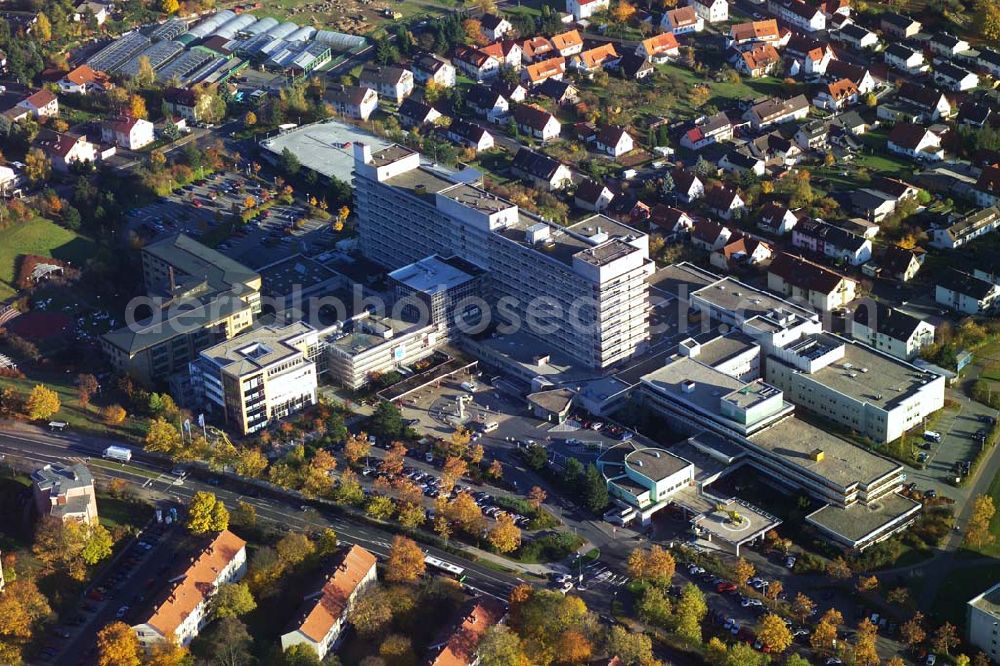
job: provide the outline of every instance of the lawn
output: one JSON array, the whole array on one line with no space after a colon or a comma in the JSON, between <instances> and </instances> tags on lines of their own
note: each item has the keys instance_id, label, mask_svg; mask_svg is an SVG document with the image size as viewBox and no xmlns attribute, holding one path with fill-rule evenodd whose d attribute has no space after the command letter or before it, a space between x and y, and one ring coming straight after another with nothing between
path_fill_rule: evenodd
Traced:
<instances>
[{"instance_id":1,"label":"lawn","mask_svg":"<svg viewBox=\"0 0 1000 666\"><path fill-rule=\"evenodd\" d=\"M957 568L944 579L932 607L938 621L946 620L961 628L965 626L966 610L966 604L968 600L981 593L994 582L1000 579L1000 563L978 566L973 566L962 568Z\"/></svg>"},{"instance_id":2,"label":"lawn","mask_svg":"<svg viewBox=\"0 0 1000 666\"><path fill-rule=\"evenodd\" d=\"M985 545L976 550L984 555L995 557L1000 557L1000 510L993 517L990 527L990 531L994 538L993 543ZM994 477L988 490L988 494L993 500L994 506L1000 507L1000 473Z\"/></svg>"},{"instance_id":3,"label":"lawn","mask_svg":"<svg viewBox=\"0 0 1000 666\"><path fill-rule=\"evenodd\" d=\"M15 294L17 290L15 285L18 256L26 254L31 254L51 257L80 264L93 255L95 248L93 241L43 218L37 218L28 222L14 225L0 232L0 299L5 299Z\"/></svg>"},{"instance_id":4,"label":"lawn","mask_svg":"<svg viewBox=\"0 0 1000 666\"><path fill-rule=\"evenodd\" d=\"M136 531L142 528L153 516L152 508L146 503L118 498L99 492L97 497L99 518L102 525L110 530L118 527L122 527ZM92 460L90 464L94 466L95 461Z\"/></svg>"}]
</instances>

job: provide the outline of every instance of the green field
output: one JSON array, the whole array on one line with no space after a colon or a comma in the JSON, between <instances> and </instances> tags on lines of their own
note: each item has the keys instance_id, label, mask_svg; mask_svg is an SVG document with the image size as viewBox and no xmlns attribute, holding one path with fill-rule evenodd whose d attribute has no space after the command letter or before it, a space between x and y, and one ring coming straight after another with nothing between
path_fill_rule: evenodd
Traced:
<instances>
[{"instance_id":1,"label":"green field","mask_svg":"<svg viewBox=\"0 0 1000 666\"><path fill-rule=\"evenodd\" d=\"M961 628L965 626L966 610L966 604L968 600L981 593L994 582L1000 579L1000 563L991 563L980 566L971 566L956 569L944 579L940 586L939 591L933 605L936 617L941 620L946 620Z\"/></svg>"},{"instance_id":2,"label":"green field","mask_svg":"<svg viewBox=\"0 0 1000 666\"><path fill-rule=\"evenodd\" d=\"M0 299L5 299L17 293L15 284L18 258L20 255L31 254L51 257L72 262L79 265L93 254L95 246L93 241L43 218L37 218L28 222L14 225L0 232Z\"/></svg>"},{"instance_id":3,"label":"green field","mask_svg":"<svg viewBox=\"0 0 1000 666\"><path fill-rule=\"evenodd\" d=\"M997 511L991 522L990 529L991 533L994 537L994 541L981 547L977 550L984 555L995 557L1000 557L1000 511ZM992 481L987 493L993 499L994 507L1000 507L1000 473Z\"/></svg>"}]
</instances>

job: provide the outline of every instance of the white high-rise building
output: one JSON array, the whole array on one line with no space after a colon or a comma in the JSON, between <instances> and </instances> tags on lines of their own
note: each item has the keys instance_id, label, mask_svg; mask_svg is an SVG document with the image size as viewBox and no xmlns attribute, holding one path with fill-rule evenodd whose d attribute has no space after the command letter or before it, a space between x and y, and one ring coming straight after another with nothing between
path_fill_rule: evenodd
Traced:
<instances>
[{"instance_id":1,"label":"white high-rise building","mask_svg":"<svg viewBox=\"0 0 1000 666\"><path fill-rule=\"evenodd\" d=\"M365 256L393 270L433 255L457 256L485 270L483 295L493 311L488 314L494 322L506 324L501 333L524 329L590 367L603 368L642 352L649 335L647 277L654 271L646 235L600 214L566 227L549 222L483 189L476 179L421 164L420 154L396 144L373 154L368 146L355 144L355 182L361 246Z\"/></svg>"}]
</instances>

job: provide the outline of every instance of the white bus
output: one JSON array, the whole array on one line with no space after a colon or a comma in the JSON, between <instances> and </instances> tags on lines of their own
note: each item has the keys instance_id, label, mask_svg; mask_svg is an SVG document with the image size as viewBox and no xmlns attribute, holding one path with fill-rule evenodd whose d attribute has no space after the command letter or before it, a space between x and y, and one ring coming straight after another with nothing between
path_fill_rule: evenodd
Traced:
<instances>
[{"instance_id":1,"label":"white bus","mask_svg":"<svg viewBox=\"0 0 1000 666\"><path fill-rule=\"evenodd\" d=\"M464 577L464 568L458 566L444 561L430 555L425 555L425 563L429 566L444 572L451 574L460 580Z\"/></svg>"}]
</instances>

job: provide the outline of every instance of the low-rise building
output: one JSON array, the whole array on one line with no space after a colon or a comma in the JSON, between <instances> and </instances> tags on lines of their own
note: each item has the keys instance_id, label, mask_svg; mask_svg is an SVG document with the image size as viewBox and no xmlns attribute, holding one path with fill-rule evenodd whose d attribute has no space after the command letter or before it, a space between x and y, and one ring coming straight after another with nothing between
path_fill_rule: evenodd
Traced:
<instances>
[{"instance_id":1,"label":"low-rise building","mask_svg":"<svg viewBox=\"0 0 1000 666\"><path fill-rule=\"evenodd\" d=\"M773 202L766 205L760 213L757 224L761 228L774 234L781 236L790 233L799 222L799 217L792 210L785 206Z\"/></svg>"},{"instance_id":2,"label":"low-rise building","mask_svg":"<svg viewBox=\"0 0 1000 666\"><path fill-rule=\"evenodd\" d=\"M931 243L933 247L952 250L962 246L981 236L994 232L1000 224L1000 208L992 206L950 221L947 227L935 229Z\"/></svg>"},{"instance_id":3,"label":"low-rise building","mask_svg":"<svg viewBox=\"0 0 1000 666\"><path fill-rule=\"evenodd\" d=\"M412 70L415 81L425 85L430 82L442 87L453 87L456 82L456 69L450 61L436 54L430 53L420 53L413 58Z\"/></svg>"},{"instance_id":4,"label":"low-rise building","mask_svg":"<svg viewBox=\"0 0 1000 666\"><path fill-rule=\"evenodd\" d=\"M922 28L921 22L906 16L893 12L886 12L880 15L880 25L881 29L887 36L895 38L909 38L915 36Z\"/></svg>"},{"instance_id":5,"label":"low-rise building","mask_svg":"<svg viewBox=\"0 0 1000 666\"><path fill-rule=\"evenodd\" d=\"M951 91L963 91L970 90L979 85L979 78L977 74L949 62L944 62L936 65L933 71L933 77L936 82Z\"/></svg>"},{"instance_id":6,"label":"low-rise building","mask_svg":"<svg viewBox=\"0 0 1000 666\"><path fill-rule=\"evenodd\" d=\"M374 113L378 106L378 94L372 87L339 85L328 88L327 97L337 113L350 118L366 120Z\"/></svg>"},{"instance_id":7,"label":"low-rise building","mask_svg":"<svg viewBox=\"0 0 1000 666\"><path fill-rule=\"evenodd\" d=\"M603 126L598 133L596 139L596 146L597 150L617 158L630 152L635 148L634 140L624 127L613 125Z\"/></svg>"},{"instance_id":8,"label":"low-rise building","mask_svg":"<svg viewBox=\"0 0 1000 666\"><path fill-rule=\"evenodd\" d=\"M334 559L320 589L307 597L297 615L280 639L283 652L295 645L304 644L310 646L321 661L339 644L350 611L358 600L377 580L376 557L360 546L354 545L343 549Z\"/></svg>"},{"instance_id":9,"label":"low-rise building","mask_svg":"<svg viewBox=\"0 0 1000 666\"><path fill-rule=\"evenodd\" d=\"M491 122L497 123L507 116L509 109L509 101L497 91L485 85L477 84L469 88L466 95L466 103L469 109L479 116L484 117Z\"/></svg>"},{"instance_id":10,"label":"low-rise building","mask_svg":"<svg viewBox=\"0 0 1000 666\"><path fill-rule=\"evenodd\" d=\"M739 48L758 43L779 44L782 40L782 35L776 19L767 19L736 24L732 25L727 36L727 46Z\"/></svg>"},{"instance_id":11,"label":"low-rise building","mask_svg":"<svg viewBox=\"0 0 1000 666\"><path fill-rule=\"evenodd\" d=\"M620 60L620 56L617 51L614 44L609 42L581 52L570 59L570 66L586 75L591 75L595 72L602 69L615 66Z\"/></svg>"},{"instance_id":12,"label":"low-rise building","mask_svg":"<svg viewBox=\"0 0 1000 666\"><path fill-rule=\"evenodd\" d=\"M443 117L442 114L429 104L417 100L413 98L408 98L400 104L398 111L400 122L403 127L414 127L419 128L432 123Z\"/></svg>"},{"instance_id":13,"label":"low-rise building","mask_svg":"<svg viewBox=\"0 0 1000 666\"><path fill-rule=\"evenodd\" d=\"M802 0L768 0L768 10L781 20L804 32L809 33L825 30L827 26L826 16L820 7L806 3Z\"/></svg>"},{"instance_id":14,"label":"low-rise building","mask_svg":"<svg viewBox=\"0 0 1000 666\"><path fill-rule=\"evenodd\" d=\"M969 42L952 34L945 32L935 34L931 37L928 43L931 51L935 54L949 58L968 52L971 48Z\"/></svg>"},{"instance_id":15,"label":"low-rise building","mask_svg":"<svg viewBox=\"0 0 1000 666\"><path fill-rule=\"evenodd\" d=\"M997 583L981 594L968 601L966 609L966 626L969 643L983 652L994 662L1000 661L1000 645L998 645L998 627L1000 627L1000 583Z\"/></svg>"},{"instance_id":16,"label":"low-rise building","mask_svg":"<svg viewBox=\"0 0 1000 666\"><path fill-rule=\"evenodd\" d=\"M413 92L414 84L414 75L410 70L393 66L366 66L361 70L359 85L375 90L380 97L388 99L398 105Z\"/></svg>"},{"instance_id":17,"label":"low-rise building","mask_svg":"<svg viewBox=\"0 0 1000 666\"><path fill-rule=\"evenodd\" d=\"M708 23L717 23L729 20L729 5L727 0L689 0L688 5L692 7L698 16Z\"/></svg>"},{"instance_id":18,"label":"low-rise building","mask_svg":"<svg viewBox=\"0 0 1000 666\"><path fill-rule=\"evenodd\" d=\"M553 35L551 40L559 56L566 58L579 53L583 50L583 40L578 30L574 29L566 32Z\"/></svg>"},{"instance_id":19,"label":"low-rise building","mask_svg":"<svg viewBox=\"0 0 1000 666\"><path fill-rule=\"evenodd\" d=\"M459 44L453 51L453 61L458 69L463 71L472 79L480 82L495 79L499 74L502 63L500 59L480 49Z\"/></svg>"},{"instance_id":20,"label":"low-rise building","mask_svg":"<svg viewBox=\"0 0 1000 666\"><path fill-rule=\"evenodd\" d=\"M935 287L935 301L961 314L974 315L990 315L996 311L1000 297L1000 287L992 282L955 268L949 268L938 277Z\"/></svg>"},{"instance_id":21,"label":"low-rise building","mask_svg":"<svg viewBox=\"0 0 1000 666\"><path fill-rule=\"evenodd\" d=\"M59 463L52 463L34 471L31 475L34 502L40 516L48 516L64 522L75 520L91 524L98 523L98 510L93 478L87 467L79 463L67 465Z\"/></svg>"},{"instance_id":22,"label":"low-rise building","mask_svg":"<svg viewBox=\"0 0 1000 666\"><path fill-rule=\"evenodd\" d=\"M506 607L504 603L492 597L483 596L471 601L464 606L459 617L449 630L433 643L428 650L427 666L475 666L479 664L478 647L485 633L492 627L502 622L506 614ZM568 4L577 1L568 0Z\"/></svg>"},{"instance_id":23,"label":"low-rise building","mask_svg":"<svg viewBox=\"0 0 1000 666\"><path fill-rule=\"evenodd\" d=\"M582 181L574 194L574 202L576 206L594 212L600 212L609 206L615 197L614 193L610 188L603 184L588 178Z\"/></svg>"},{"instance_id":24,"label":"low-rise building","mask_svg":"<svg viewBox=\"0 0 1000 666\"><path fill-rule=\"evenodd\" d=\"M732 232L728 227L709 220L699 220L693 227L691 235L691 243L695 247L712 252L717 250L724 246L732 236Z\"/></svg>"},{"instance_id":25,"label":"low-rise building","mask_svg":"<svg viewBox=\"0 0 1000 666\"><path fill-rule=\"evenodd\" d=\"M23 109L29 113L33 118L45 118L58 116L59 108L58 97L50 91L46 89L40 89L17 103L16 108Z\"/></svg>"},{"instance_id":26,"label":"low-rise building","mask_svg":"<svg viewBox=\"0 0 1000 666\"><path fill-rule=\"evenodd\" d=\"M494 42L503 38L514 30L513 25L505 18L496 14L486 13L479 17L480 25L480 31L484 38L488 42Z\"/></svg>"},{"instance_id":27,"label":"low-rise building","mask_svg":"<svg viewBox=\"0 0 1000 666\"><path fill-rule=\"evenodd\" d=\"M665 32L642 41L636 49L635 54L642 57L652 62L659 63L666 62L679 55L679 44L676 38L672 32Z\"/></svg>"},{"instance_id":28,"label":"low-rise building","mask_svg":"<svg viewBox=\"0 0 1000 666\"><path fill-rule=\"evenodd\" d=\"M710 190L706 195L706 204L711 211L723 219L728 220L740 217L747 210L745 202L738 191L721 185Z\"/></svg>"},{"instance_id":29,"label":"low-rise building","mask_svg":"<svg viewBox=\"0 0 1000 666\"><path fill-rule=\"evenodd\" d=\"M535 187L547 191L562 189L572 184L572 174L568 167L556 160L544 154L525 148L520 148L512 161L511 166L512 173L519 178L527 180Z\"/></svg>"},{"instance_id":30,"label":"low-rise building","mask_svg":"<svg viewBox=\"0 0 1000 666\"><path fill-rule=\"evenodd\" d=\"M514 109L513 116L519 131L526 135L544 142L557 138L561 131L561 123L551 113L540 107L528 104L518 104Z\"/></svg>"},{"instance_id":31,"label":"low-rise building","mask_svg":"<svg viewBox=\"0 0 1000 666\"><path fill-rule=\"evenodd\" d=\"M753 78L759 78L773 73L781 62L781 57L777 50L770 44L765 43L756 45L749 49L738 53L735 57L736 70Z\"/></svg>"},{"instance_id":32,"label":"low-rise building","mask_svg":"<svg viewBox=\"0 0 1000 666\"><path fill-rule=\"evenodd\" d=\"M567 62L565 57L561 56L536 62L527 66L524 71L522 77L526 84L530 86L537 86L548 80L561 80L566 70Z\"/></svg>"},{"instance_id":33,"label":"low-rise building","mask_svg":"<svg viewBox=\"0 0 1000 666\"><path fill-rule=\"evenodd\" d=\"M841 80L831 83L822 88L813 99L813 106L833 112L858 104L860 92L854 82L848 79Z\"/></svg>"},{"instance_id":34,"label":"low-rise building","mask_svg":"<svg viewBox=\"0 0 1000 666\"><path fill-rule=\"evenodd\" d=\"M679 35L694 32L701 32L704 28L704 19L690 6L686 6L666 11L661 18L660 28L665 31L669 31L675 35Z\"/></svg>"},{"instance_id":35,"label":"low-rise building","mask_svg":"<svg viewBox=\"0 0 1000 666\"><path fill-rule=\"evenodd\" d=\"M710 116L701 118L693 127L685 132L681 138L681 145L691 150L700 150L712 144L730 140L734 134L734 124L726 112L718 112Z\"/></svg>"},{"instance_id":36,"label":"low-rise building","mask_svg":"<svg viewBox=\"0 0 1000 666\"><path fill-rule=\"evenodd\" d=\"M1000 52L985 47L980 49L979 53L976 59L977 65L995 78L1000 76Z\"/></svg>"},{"instance_id":37,"label":"low-rise building","mask_svg":"<svg viewBox=\"0 0 1000 666\"><path fill-rule=\"evenodd\" d=\"M925 161L938 161L944 159L944 151L941 144L941 136L930 129L922 126L910 123L899 123L893 127L888 138L887 146L890 151L915 159Z\"/></svg>"},{"instance_id":38,"label":"low-rise building","mask_svg":"<svg viewBox=\"0 0 1000 666\"><path fill-rule=\"evenodd\" d=\"M860 50L875 48L880 43L877 34L855 23L850 23L840 28L837 34L840 40Z\"/></svg>"},{"instance_id":39,"label":"low-rise building","mask_svg":"<svg viewBox=\"0 0 1000 666\"><path fill-rule=\"evenodd\" d=\"M283 327L263 327L200 351L198 359L189 364L191 385L197 401L208 411L224 415L227 426L244 435L251 434L274 424L280 419L317 403L317 369L310 351L318 347L318 332L303 321Z\"/></svg>"},{"instance_id":40,"label":"low-rise building","mask_svg":"<svg viewBox=\"0 0 1000 666\"><path fill-rule=\"evenodd\" d=\"M609 10L610 4L610 0L566 0L566 12L572 16L577 21L590 18L596 13Z\"/></svg>"},{"instance_id":41,"label":"low-rise building","mask_svg":"<svg viewBox=\"0 0 1000 666\"><path fill-rule=\"evenodd\" d=\"M884 60L887 65L904 73L915 74L925 71L928 67L922 52L913 49L898 42L893 42L884 52Z\"/></svg>"},{"instance_id":42,"label":"low-rise building","mask_svg":"<svg viewBox=\"0 0 1000 666\"><path fill-rule=\"evenodd\" d=\"M653 514L671 503L675 494L693 484L695 468L692 463L661 448L647 447L631 442L627 442L613 447L598 458L597 465L607 484L608 495L638 512L639 522L643 525L649 524Z\"/></svg>"},{"instance_id":43,"label":"low-rise building","mask_svg":"<svg viewBox=\"0 0 1000 666\"><path fill-rule=\"evenodd\" d=\"M540 35L525 39L520 44L523 61L529 64L533 62L550 58L558 55L558 51L553 43L549 38Z\"/></svg>"},{"instance_id":44,"label":"low-rise building","mask_svg":"<svg viewBox=\"0 0 1000 666\"><path fill-rule=\"evenodd\" d=\"M832 60L827 66L824 76L827 80L832 82L847 79L853 82L861 94L866 94L875 90L877 86L876 80L869 68L852 64L842 60Z\"/></svg>"},{"instance_id":45,"label":"low-rise building","mask_svg":"<svg viewBox=\"0 0 1000 666\"><path fill-rule=\"evenodd\" d=\"M859 305L852 315L849 328L851 336L873 348L902 360L911 361L917 356L922 348L934 342L935 327L930 323L876 301L867 301Z\"/></svg>"},{"instance_id":46,"label":"low-rise building","mask_svg":"<svg viewBox=\"0 0 1000 666\"><path fill-rule=\"evenodd\" d=\"M855 266L861 265L869 260L872 255L872 242L866 238L820 220L805 220L796 225L792 232L792 245Z\"/></svg>"},{"instance_id":47,"label":"low-rise building","mask_svg":"<svg viewBox=\"0 0 1000 666\"><path fill-rule=\"evenodd\" d=\"M186 648L209 620L209 603L222 584L238 582L246 574L246 542L226 529L207 537L197 553L190 558L179 558L182 567L172 575L162 576L167 582L167 588L153 598L151 608L139 614L140 620L132 626L141 647L148 652L157 645L170 642Z\"/></svg>"},{"instance_id":48,"label":"low-rise building","mask_svg":"<svg viewBox=\"0 0 1000 666\"><path fill-rule=\"evenodd\" d=\"M675 186L673 191L679 200L685 203L690 203L705 196L705 190L703 181L693 172L680 169L673 171L671 176Z\"/></svg>"},{"instance_id":49,"label":"low-rise building","mask_svg":"<svg viewBox=\"0 0 1000 666\"><path fill-rule=\"evenodd\" d=\"M173 87L169 87L164 90L163 97L164 104L171 115L179 116L192 123L200 121L197 98L194 92L188 89Z\"/></svg>"},{"instance_id":50,"label":"low-rise building","mask_svg":"<svg viewBox=\"0 0 1000 666\"><path fill-rule=\"evenodd\" d=\"M93 163L97 162L97 147L86 139L86 137L53 131L47 128L42 128L38 133L32 145L42 151L50 161L53 169L62 172L68 172L74 164Z\"/></svg>"},{"instance_id":51,"label":"low-rise building","mask_svg":"<svg viewBox=\"0 0 1000 666\"><path fill-rule=\"evenodd\" d=\"M139 118L124 117L106 121L101 126L102 141L132 150L141 149L155 140L153 123Z\"/></svg>"},{"instance_id":52,"label":"low-rise building","mask_svg":"<svg viewBox=\"0 0 1000 666\"><path fill-rule=\"evenodd\" d=\"M897 280L901 282L907 282L913 278L922 266L926 253L918 248L912 249L906 249L896 245L890 245L885 251L879 260L879 265L882 277Z\"/></svg>"},{"instance_id":53,"label":"low-rise building","mask_svg":"<svg viewBox=\"0 0 1000 666\"><path fill-rule=\"evenodd\" d=\"M824 312L829 312L845 305L856 298L858 284L854 280L840 275L804 258L786 253L779 253L768 268L767 284L769 289L798 301L807 303Z\"/></svg>"},{"instance_id":54,"label":"low-rise building","mask_svg":"<svg viewBox=\"0 0 1000 666\"><path fill-rule=\"evenodd\" d=\"M763 176L765 173L766 165L764 160L745 153L738 150L730 150L719 160L718 165L721 169L729 173L737 174L744 173L751 173L757 176Z\"/></svg>"},{"instance_id":55,"label":"low-rise building","mask_svg":"<svg viewBox=\"0 0 1000 666\"><path fill-rule=\"evenodd\" d=\"M808 115L810 105L808 99L802 94L787 100L773 98L752 106L747 113L747 118L755 130L759 131L772 126L803 119Z\"/></svg>"},{"instance_id":56,"label":"low-rise building","mask_svg":"<svg viewBox=\"0 0 1000 666\"><path fill-rule=\"evenodd\" d=\"M975 196L978 204L985 207L993 207L1000 206L1000 164L993 164L983 168L977 180L975 187Z\"/></svg>"},{"instance_id":57,"label":"low-rise building","mask_svg":"<svg viewBox=\"0 0 1000 666\"><path fill-rule=\"evenodd\" d=\"M58 82L60 92L70 94L79 94L83 95L104 90L110 85L110 79L102 72L96 72L85 63L66 73Z\"/></svg>"},{"instance_id":58,"label":"low-rise building","mask_svg":"<svg viewBox=\"0 0 1000 666\"><path fill-rule=\"evenodd\" d=\"M463 120L454 120L445 131L445 135L452 141L461 145L472 148L478 153L479 152L493 148L495 144L493 135L484 128L474 123Z\"/></svg>"}]
</instances>

